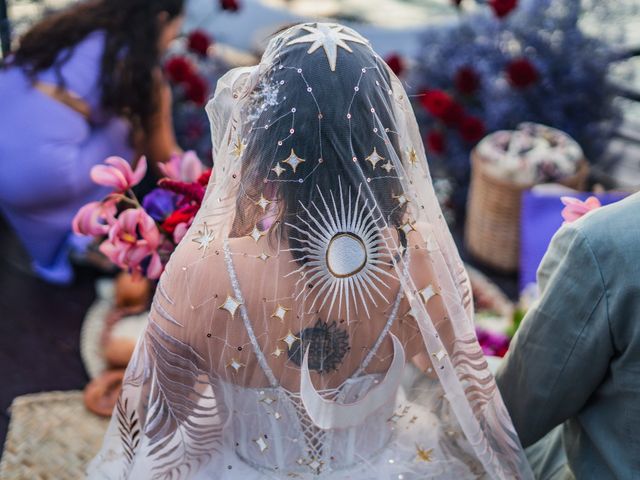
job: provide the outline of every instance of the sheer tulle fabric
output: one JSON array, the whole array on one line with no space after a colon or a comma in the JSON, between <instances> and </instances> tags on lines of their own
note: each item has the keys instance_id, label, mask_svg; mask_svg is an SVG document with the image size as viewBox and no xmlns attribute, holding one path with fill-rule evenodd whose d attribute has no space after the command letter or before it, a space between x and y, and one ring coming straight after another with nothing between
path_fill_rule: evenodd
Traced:
<instances>
[{"instance_id":1,"label":"sheer tulle fabric","mask_svg":"<svg viewBox=\"0 0 640 480\"><path fill-rule=\"evenodd\" d=\"M414 115L400 82L358 33L338 25L313 23L290 28L272 39L259 65L231 71L221 80L207 109L211 119L215 167L201 211L171 259L159 283L146 330L133 358L103 448L90 467L90 478L202 478L245 479L326 478L333 479L532 478L523 452L475 337L471 294L466 274L436 200Z\"/></svg>"}]
</instances>

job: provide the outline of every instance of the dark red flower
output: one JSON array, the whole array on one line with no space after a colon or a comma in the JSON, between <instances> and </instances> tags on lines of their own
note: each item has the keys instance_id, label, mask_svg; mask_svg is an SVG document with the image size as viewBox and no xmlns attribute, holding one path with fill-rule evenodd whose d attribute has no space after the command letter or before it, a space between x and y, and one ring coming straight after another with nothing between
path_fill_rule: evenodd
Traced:
<instances>
[{"instance_id":1,"label":"dark red flower","mask_svg":"<svg viewBox=\"0 0 640 480\"><path fill-rule=\"evenodd\" d=\"M399 55L394 53L388 56L385 60L390 69L393 71L396 76L400 76L405 70L405 63L403 58Z\"/></svg>"},{"instance_id":2,"label":"dark red flower","mask_svg":"<svg viewBox=\"0 0 640 480\"><path fill-rule=\"evenodd\" d=\"M506 68L507 79L512 86L516 88L525 88L533 84L538 80L539 76L537 69L527 58L520 58L511 61Z\"/></svg>"},{"instance_id":3,"label":"dark red flower","mask_svg":"<svg viewBox=\"0 0 640 480\"><path fill-rule=\"evenodd\" d=\"M443 133L439 131L435 130L427 133L426 140L428 150L436 154L442 154L445 150L445 139Z\"/></svg>"},{"instance_id":4,"label":"dark red flower","mask_svg":"<svg viewBox=\"0 0 640 480\"><path fill-rule=\"evenodd\" d=\"M454 101L453 102L445 113L441 118L442 120L447 126L452 127L457 126L464 117L465 116L465 112L462 106Z\"/></svg>"},{"instance_id":5,"label":"dark red flower","mask_svg":"<svg viewBox=\"0 0 640 480\"><path fill-rule=\"evenodd\" d=\"M207 33L202 30L195 30L189 34L188 39L188 46L189 50L199 55L203 56L207 56L208 49L212 42L211 38Z\"/></svg>"},{"instance_id":6,"label":"dark red flower","mask_svg":"<svg viewBox=\"0 0 640 480\"><path fill-rule=\"evenodd\" d=\"M461 67L456 73L454 80L455 87L461 94L468 95L474 94L480 86L480 77L472 67L465 66L467 67Z\"/></svg>"},{"instance_id":7,"label":"dark red flower","mask_svg":"<svg viewBox=\"0 0 640 480\"><path fill-rule=\"evenodd\" d=\"M212 173L212 169L206 169L197 180L198 181L196 182L205 187L208 185Z\"/></svg>"},{"instance_id":8,"label":"dark red flower","mask_svg":"<svg viewBox=\"0 0 640 480\"><path fill-rule=\"evenodd\" d=\"M476 142L484 136L485 132L485 126L483 122L478 117L468 116L463 118L459 126L459 131L462 138L466 141L471 143Z\"/></svg>"},{"instance_id":9,"label":"dark red flower","mask_svg":"<svg viewBox=\"0 0 640 480\"><path fill-rule=\"evenodd\" d=\"M455 102L451 96L442 90L429 90L422 93L421 100L422 106L432 115L437 118L442 118L449 110Z\"/></svg>"},{"instance_id":10,"label":"dark red flower","mask_svg":"<svg viewBox=\"0 0 640 480\"><path fill-rule=\"evenodd\" d=\"M196 214L199 209L199 205L188 205L175 211L170 215L166 219L160 226L167 232L173 234L177 226L182 223L188 223Z\"/></svg>"},{"instance_id":11,"label":"dark red flower","mask_svg":"<svg viewBox=\"0 0 640 480\"><path fill-rule=\"evenodd\" d=\"M240 9L240 5L238 1L239 0L220 0L220 7L224 10L230 11L232 12L236 12Z\"/></svg>"},{"instance_id":12,"label":"dark red flower","mask_svg":"<svg viewBox=\"0 0 640 480\"><path fill-rule=\"evenodd\" d=\"M514 10L517 6L517 0L489 0L488 4L493 10L495 14L498 18L502 18L506 16Z\"/></svg>"},{"instance_id":13,"label":"dark red flower","mask_svg":"<svg viewBox=\"0 0 640 480\"><path fill-rule=\"evenodd\" d=\"M168 60L165 65L165 70L170 81L177 83L183 82L194 75L194 70L192 65L186 58L177 56Z\"/></svg>"},{"instance_id":14,"label":"dark red flower","mask_svg":"<svg viewBox=\"0 0 640 480\"><path fill-rule=\"evenodd\" d=\"M204 196L205 190L199 181L192 183L181 182L169 179L170 178L163 178L158 182L158 186L163 189L182 195L188 201L200 204Z\"/></svg>"},{"instance_id":15,"label":"dark red flower","mask_svg":"<svg viewBox=\"0 0 640 480\"><path fill-rule=\"evenodd\" d=\"M208 91L208 86L206 81L200 76L196 74L192 74L184 83L185 87L185 91L187 98L193 102L198 105L204 105L207 99Z\"/></svg>"}]
</instances>

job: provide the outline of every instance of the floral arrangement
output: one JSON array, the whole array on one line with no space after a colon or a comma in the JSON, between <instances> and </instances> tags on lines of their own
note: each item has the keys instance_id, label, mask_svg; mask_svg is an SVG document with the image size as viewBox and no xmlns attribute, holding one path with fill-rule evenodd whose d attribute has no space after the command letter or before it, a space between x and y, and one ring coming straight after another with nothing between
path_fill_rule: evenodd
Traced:
<instances>
[{"instance_id":1,"label":"floral arrangement","mask_svg":"<svg viewBox=\"0 0 640 480\"><path fill-rule=\"evenodd\" d=\"M206 168L194 152L188 152L182 155L175 155L169 163L158 166L165 176L158 183L158 187L139 200L132 189L141 182L147 171L147 160L142 156L134 171L127 161L119 157L108 157L102 165L93 166L90 177L96 184L114 189L105 199L84 205L78 212L73 220L73 229L76 234L94 237L99 244L99 250L114 264L128 271L136 277L159 278L169 257L186 233L200 207L212 170Z\"/></svg>"},{"instance_id":2,"label":"floral arrangement","mask_svg":"<svg viewBox=\"0 0 640 480\"><path fill-rule=\"evenodd\" d=\"M486 133L501 130L511 130L524 121L542 123L566 132L583 148L588 159L595 159L604 148L620 118L620 112L613 100L615 92L607 79L607 71L622 56L608 44L585 34L580 27L581 2L567 2L560 0L541 0L528 8L514 0L476 0L481 7L460 15L456 23L424 31L421 41L423 47L410 71L405 73L407 84L414 86L411 93L416 101L416 110L435 175L448 176L458 185L456 205L463 205L469 178L469 152ZM453 1L459 7L474 0Z\"/></svg>"},{"instance_id":3,"label":"floral arrangement","mask_svg":"<svg viewBox=\"0 0 640 480\"><path fill-rule=\"evenodd\" d=\"M195 30L188 35L175 41L171 47L165 62L165 72L172 88L173 98L173 121L178 143L185 148L194 151L203 159L210 163L211 145L208 120L204 107L213 90L218 79L229 69L228 65L215 55L215 43L213 37L203 30Z\"/></svg>"}]
</instances>

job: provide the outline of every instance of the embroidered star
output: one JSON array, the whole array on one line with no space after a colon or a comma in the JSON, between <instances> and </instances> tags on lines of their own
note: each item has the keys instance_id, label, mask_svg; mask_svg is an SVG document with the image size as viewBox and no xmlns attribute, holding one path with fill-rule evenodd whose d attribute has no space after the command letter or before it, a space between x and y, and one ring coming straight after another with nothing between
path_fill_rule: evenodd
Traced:
<instances>
[{"instance_id":1,"label":"embroidered star","mask_svg":"<svg viewBox=\"0 0 640 480\"><path fill-rule=\"evenodd\" d=\"M324 467L324 462L320 461L316 459L313 459L312 461L307 464L307 465L314 473L318 474L321 472L323 465Z\"/></svg>"},{"instance_id":2,"label":"embroidered star","mask_svg":"<svg viewBox=\"0 0 640 480\"><path fill-rule=\"evenodd\" d=\"M287 345L288 346L288 350L292 350L291 349L294 343L300 339L297 337L289 330L288 334L280 340L284 341Z\"/></svg>"},{"instance_id":3,"label":"embroidered star","mask_svg":"<svg viewBox=\"0 0 640 480\"><path fill-rule=\"evenodd\" d=\"M242 306L242 302L228 295L224 303L218 307L219 309L226 310L231 316L233 318L236 311L241 304Z\"/></svg>"},{"instance_id":4,"label":"embroidered star","mask_svg":"<svg viewBox=\"0 0 640 480\"><path fill-rule=\"evenodd\" d=\"M234 358L233 357L231 361L228 365L227 363L227 367L229 367L233 368L235 372L238 372L242 367L246 366L238 361Z\"/></svg>"},{"instance_id":5,"label":"embroidered star","mask_svg":"<svg viewBox=\"0 0 640 480\"><path fill-rule=\"evenodd\" d=\"M191 240L198 244L198 250L203 250L203 255L210 245L210 244L214 239L214 232L210 230L206 222L203 225L203 229L198 231L196 237Z\"/></svg>"},{"instance_id":6,"label":"embroidered star","mask_svg":"<svg viewBox=\"0 0 640 480\"><path fill-rule=\"evenodd\" d=\"M252 238L256 243L260 240L261 237L265 235L265 233L259 230L256 224L253 229L249 235L248 236Z\"/></svg>"},{"instance_id":7,"label":"embroidered star","mask_svg":"<svg viewBox=\"0 0 640 480\"><path fill-rule=\"evenodd\" d=\"M429 449L427 450L422 448L418 445L416 443L416 448L417 460L427 462L431 462L432 460L433 449Z\"/></svg>"},{"instance_id":8,"label":"embroidered star","mask_svg":"<svg viewBox=\"0 0 640 480\"><path fill-rule=\"evenodd\" d=\"M259 200L255 203L256 205L262 208L263 212L265 212L267 207L272 203L272 202L266 199L262 193L261 196Z\"/></svg>"},{"instance_id":9,"label":"embroidered star","mask_svg":"<svg viewBox=\"0 0 640 480\"><path fill-rule=\"evenodd\" d=\"M432 285L428 285L428 286L419 291L419 293L421 296L425 304L433 297L437 294L434 289Z\"/></svg>"},{"instance_id":10,"label":"embroidered star","mask_svg":"<svg viewBox=\"0 0 640 480\"><path fill-rule=\"evenodd\" d=\"M269 397L264 397L259 401L269 406L273 404L278 399L276 399Z\"/></svg>"},{"instance_id":11,"label":"embroidered star","mask_svg":"<svg viewBox=\"0 0 640 480\"><path fill-rule=\"evenodd\" d=\"M402 194L398 196L393 196L394 199L398 201L399 205L399 206L403 206L404 204L408 203L409 200L406 198L405 194Z\"/></svg>"},{"instance_id":12,"label":"embroidered star","mask_svg":"<svg viewBox=\"0 0 640 480\"><path fill-rule=\"evenodd\" d=\"M254 441L262 453L269 448L263 437L261 437L259 438L254 440Z\"/></svg>"},{"instance_id":13,"label":"embroidered star","mask_svg":"<svg viewBox=\"0 0 640 480\"><path fill-rule=\"evenodd\" d=\"M414 147L411 147L407 152L409 156L408 160L411 165L414 166L417 164L417 153Z\"/></svg>"},{"instance_id":14,"label":"embroidered star","mask_svg":"<svg viewBox=\"0 0 640 480\"><path fill-rule=\"evenodd\" d=\"M279 420L283 417L282 416L279 412L275 412L274 414L274 418L277 420Z\"/></svg>"},{"instance_id":15,"label":"embroidered star","mask_svg":"<svg viewBox=\"0 0 640 480\"><path fill-rule=\"evenodd\" d=\"M404 417L404 415L396 413L394 413L388 420L389 422L396 423L402 418Z\"/></svg>"},{"instance_id":16,"label":"embroidered star","mask_svg":"<svg viewBox=\"0 0 640 480\"><path fill-rule=\"evenodd\" d=\"M241 138L238 136L235 143L234 142L234 147L232 151L235 156L239 158L242 154L246 145L242 142Z\"/></svg>"},{"instance_id":17,"label":"embroidered star","mask_svg":"<svg viewBox=\"0 0 640 480\"><path fill-rule=\"evenodd\" d=\"M442 350L439 351L431 355L439 362L441 362L447 355L446 351Z\"/></svg>"},{"instance_id":18,"label":"embroidered star","mask_svg":"<svg viewBox=\"0 0 640 480\"><path fill-rule=\"evenodd\" d=\"M278 358L284 353L284 351L278 347L272 352L272 355Z\"/></svg>"},{"instance_id":19,"label":"embroidered star","mask_svg":"<svg viewBox=\"0 0 640 480\"><path fill-rule=\"evenodd\" d=\"M261 259L262 261L266 262L268 258L271 258L266 253L262 252L257 258Z\"/></svg>"},{"instance_id":20,"label":"embroidered star","mask_svg":"<svg viewBox=\"0 0 640 480\"><path fill-rule=\"evenodd\" d=\"M406 222L398 228L406 235L408 235L411 231L415 231L415 229L413 225L410 222Z\"/></svg>"},{"instance_id":21,"label":"embroidered star","mask_svg":"<svg viewBox=\"0 0 640 480\"><path fill-rule=\"evenodd\" d=\"M381 161L385 160L385 158L379 155L375 146L373 151L365 160L371 163L372 164L372 168L375 170L377 164Z\"/></svg>"},{"instance_id":22,"label":"embroidered star","mask_svg":"<svg viewBox=\"0 0 640 480\"><path fill-rule=\"evenodd\" d=\"M293 149L291 149L291 152L288 158L282 161L283 163L288 164L292 167L294 173L296 173L296 170L299 165L300 164L305 162L305 160L301 158L296 155Z\"/></svg>"},{"instance_id":23,"label":"embroidered star","mask_svg":"<svg viewBox=\"0 0 640 480\"><path fill-rule=\"evenodd\" d=\"M335 24L317 23L315 27L306 24L302 28L310 33L290 41L287 45L306 43L312 43L307 52L308 54L312 54L321 47L323 48L329 63L331 71L335 71L337 59L338 47L342 48L350 53L354 52L346 42L348 41L366 45L367 42L361 37L359 38L343 31L345 27Z\"/></svg>"},{"instance_id":24,"label":"embroidered star","mask_svg":"<svg viewBox=\"0 0 640 480\"><path fill-rule=\"evenodd\" d=\"M275 172L278 178L281 174L286 171L285 169L281 167L279 161L276 166L277 167L272 168L271 170Z\"/></svg>"},{"instance_id":25,"label":"embroidered star","mask_svg":"<svg viewBox=\"0 0 640 480\"><path fill-rule=\"evenodd\" d=\"M278 304L277 308L271 316L271 318L277 318L282 322L284 322L284 320L286 313L290 311L290 309L286 308L279 304Z\"/></svg>"},{"instance_id":26,"label":"embroidered star","mask_svg":"<svg viewBox=\"0 0 640 480\"><path fill-rule=\"evenodd\" d=\"M386 163L381 166L381 168L385 170L388 173L390 173L392 169L394 169L393 165L388 161Z\"/></svg>"}]
</instances>

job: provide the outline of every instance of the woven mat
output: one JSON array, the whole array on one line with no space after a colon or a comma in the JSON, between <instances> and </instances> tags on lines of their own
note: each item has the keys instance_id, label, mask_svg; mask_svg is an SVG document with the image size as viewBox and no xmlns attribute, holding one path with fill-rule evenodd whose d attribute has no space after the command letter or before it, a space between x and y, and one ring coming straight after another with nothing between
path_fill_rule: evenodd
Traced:
<instances>
[{"instance_id":1,"label":"woven mat","mask_svg":"<svg viewBox=\"0 0 640 480\"><path fill-rule=\"evenodd\" d=\"M85 468L99 450L109 421L98 417L85 410L82 399L82 392L51 392L21 396L14 399L10 410L11 420L3 455L0 465L0 480L73 480L85 478Z\"/></svg>"}]
</instances>

